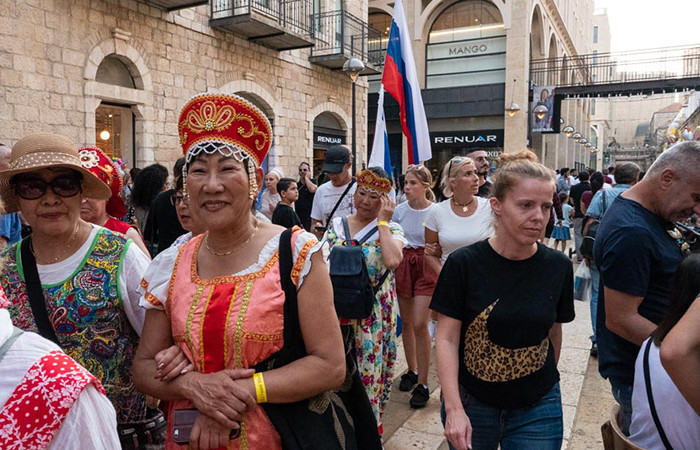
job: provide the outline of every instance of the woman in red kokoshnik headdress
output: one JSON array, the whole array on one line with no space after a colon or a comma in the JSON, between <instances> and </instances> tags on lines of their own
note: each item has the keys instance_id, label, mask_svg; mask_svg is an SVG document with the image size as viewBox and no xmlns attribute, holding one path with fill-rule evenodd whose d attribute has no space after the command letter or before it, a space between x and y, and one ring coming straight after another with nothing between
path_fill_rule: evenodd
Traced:
<instances>
[{"instance_id":1,"label":"woman in red kokoshnik headdress","mask_svg":"<svg viewBox=\"0 0 700 450\"><path fill-rule=\"evenodd\" d=\"M141 302L147 310L144 337L138 350L134 370L139 387L151 395L172 401L167 448L182 448L174 441L173 417L178 410L195 408L198 414L188 441L193 448L273 449L296 448L289 441L308 439L318 448L340 448L346 445L334 432L333 425L306 430L312 438L297 436L303 425L280 426L273 413L280 404L292 405L314 396L303 409L309 414L334 416L334 393L327 392L343 383L345 371L343 344L333 305L330 279L316 238L298 227L285 234L282 227L259 222L250 211L264 177L259 165L270 148L272 137L270 123L261 111L244 99L234 95L208 93L195 96L182 108L178 132L186 159L183 171L184 199L207 231L182 245L165 250L153 261L148 282L142 283L145 293ZM174 378L156 363L155 355L175 342L196 369ZM300 357L281 367L274 356L294 343L288 334L297 318L296 331L301 347ZM288 314L290 297L294 297L298 314ZM334 442L314 434L331 431ZM293 420L297 414L282 414L284 420Z\"/></svg>"}]
</instances>

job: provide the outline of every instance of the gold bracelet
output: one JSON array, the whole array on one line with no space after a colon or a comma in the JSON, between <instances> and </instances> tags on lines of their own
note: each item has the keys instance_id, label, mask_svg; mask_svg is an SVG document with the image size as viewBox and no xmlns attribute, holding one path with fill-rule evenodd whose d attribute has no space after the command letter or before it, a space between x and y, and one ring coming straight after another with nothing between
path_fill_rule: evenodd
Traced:
<instances>
[{"instance_id":1,"label":"gold bracelet","mask_svg":"<svg viewBox=\"0 0 700 450\"><path fill-rule=\"evenodd\" d=\"M267 402L267 396L266 389L262 372L254 373L254 383L256 391L256 399L258 404Z\"/></svg>"},{"instance_id":2,"label":"gold bracelet","mask_svg":"<svg viewBox=\"0 0 700 450\"><path fill-rule=\"evenodd\" d=\"M385 226L389 227L390 226L389 222L385 221L378 221L377 224L377 226Z\"/></svg>"}]
</instances>

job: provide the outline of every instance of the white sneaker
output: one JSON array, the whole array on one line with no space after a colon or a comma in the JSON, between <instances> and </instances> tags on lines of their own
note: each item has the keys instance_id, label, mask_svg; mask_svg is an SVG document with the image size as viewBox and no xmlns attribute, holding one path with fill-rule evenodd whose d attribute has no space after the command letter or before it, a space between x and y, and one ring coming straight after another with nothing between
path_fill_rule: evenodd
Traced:
<instances>
[{"instance_id":1,"label":"white sneaker","mask_svg":"<svg viewBox=\"0 0 700 450\"><path fill-rule=\"evenodd\" d=\"M431 336L431 340L434 340L436 334L438 323L438 321L431 319L429 319L429 325L428 323L430 338Z\"/></svg>"}]
</instances>

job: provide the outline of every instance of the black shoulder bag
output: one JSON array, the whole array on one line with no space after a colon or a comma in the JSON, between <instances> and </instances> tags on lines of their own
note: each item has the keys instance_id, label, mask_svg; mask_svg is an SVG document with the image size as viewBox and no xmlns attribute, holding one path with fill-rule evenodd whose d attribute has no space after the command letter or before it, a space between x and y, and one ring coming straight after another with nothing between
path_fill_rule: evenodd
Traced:
<instances>
[{"instance_id":1,"label":"black shoulder bag","mask_svg":"<svg viewBox=\"0 0 700 450\"><path fill-rule=\"evenodd\" d=\"M649 356L650 348L652 344L652 339L649 339L645 347L643 364L644 368L644 374L646 389L650 411L660 438L666 450L673 450L658 417L652 392L651 380L650 379Z\"/></svg>"},{"instance_id":2,"label":"black shoulder bag","mask_svg":"<svg viewBox=\"0 0 700 450\"><path fill-rule=\"evenodd\" d=\"M354 450L359 449L378 450L382 448L370 403L357 370L351 371L346 370L346 380L338 390L325 392L308 399L292 403L265 403L261 404L281 438L283 450ZM305 356L306 352L300 328L296 288L290 279L293 262L291 241L292 231L288 229L280 236L279 258L281 285L285 293L284 316L284 344L283 348L252 368L257 372L279 368Z\"/></svg>"},{"instance_id":3,"label":"black shoulder bag","mask_svg":"<svg viewBox=\"0 0 700 450\"><path fill-rule=\"evenodd\" d=\"M353 177L347 187L338 200L332 210L327 220L325 225L322 230L322 234L326 232L330 225L336 211L339 206L355 182L357 180Z\"/></svg>"},{"instance_id":4,"label":"black shoulder bag","mask_svg":"<svg viewBox=\"0 0 700 450\"><path fill-rule=\"evenodd\" d=\"M59 345L60 345L54 329L49 319L46 307L44 294L39 276L35 258L31 246L31 234L20 243L21 259L30 305L39 334L43 337Z\"/></svg>"}]
</instances>

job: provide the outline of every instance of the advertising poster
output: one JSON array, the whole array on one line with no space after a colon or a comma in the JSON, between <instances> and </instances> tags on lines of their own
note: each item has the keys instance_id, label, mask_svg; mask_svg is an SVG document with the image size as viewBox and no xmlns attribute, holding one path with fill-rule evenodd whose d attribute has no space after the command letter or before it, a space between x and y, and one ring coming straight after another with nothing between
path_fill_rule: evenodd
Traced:
<instances>
[{"instance_id":1,"label":"advertising poster","mask_svg":"<svg viewBox=\"0 0 700 450\"><path fill-rule=\"evenodd\" d=\"M556 132L554 118L555 120L555 106L554 98L556 86L535 86L533 89L533 100L531 104L530 111L531 116L532 132L536 132L551 133ZM544 105L548 110L547 114L539 120L535 114L535 108L540 105Z\"/></svg>"}]
</instances>

